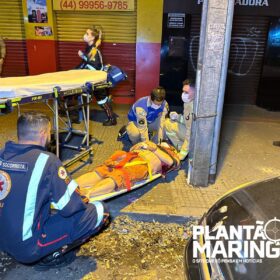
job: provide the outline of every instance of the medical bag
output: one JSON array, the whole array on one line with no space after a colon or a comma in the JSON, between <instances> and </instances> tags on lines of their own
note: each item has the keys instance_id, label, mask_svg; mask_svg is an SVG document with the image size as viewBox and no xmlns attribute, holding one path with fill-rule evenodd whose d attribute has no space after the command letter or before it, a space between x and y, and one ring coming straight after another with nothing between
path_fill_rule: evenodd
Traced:
<instances>
[{"instance_id":1,"label":"medical bag","mask_svg":"<svg viewBox=\"0 0 280 280\"><path fill-rule=\"evenodd\" d=\"M126 73L122 71L119 67L111 65L108 65L104 67L106 69L104 69L107 73L107 80L112 83L113 87L114 86L120 82L127 79L127 77Z\"/></svg>"}]
</instances>

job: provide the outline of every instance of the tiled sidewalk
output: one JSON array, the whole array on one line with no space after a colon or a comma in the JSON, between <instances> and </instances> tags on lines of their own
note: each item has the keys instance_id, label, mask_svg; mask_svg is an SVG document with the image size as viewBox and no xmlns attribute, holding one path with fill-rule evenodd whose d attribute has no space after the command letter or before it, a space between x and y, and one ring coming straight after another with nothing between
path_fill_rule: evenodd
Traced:
<instances>
[{"instance_id":1,"label":"tiled sidewalk","mask_svg":"<svg viewBox=\"0 0 280 280\"><path fill-rule=\"evenodd\" d=\"M175 215L180 216L194 216L199 217L223 194L233 188L241 184L262 179L280 174L280 148L272 145L273 140L280 140L280 122L279 113L274 113L259 109L250 105L247 109L243 107L242 115L238 114L239 118L235 118L234 110L240 111L240 107L230 108L225 114L222 133L218 168L218 176L215 184L205 188L197 188L187 185L186 176L187 162L184 162L181 170L168 175L166 179L159 179L151 184L152 186L151 190L124 208L122 212L153 214ZM116 105L115 110L118 116L118 125L113 127L106 127L102 126L102 122L105 118L105 114L96 107L91 111L91 126L90 130L93 137L97 140L93 147L94 154L93 163L84 167L75 173L74 177L91 170L96 166L100 164L116 150L124 148L122 142L116 141L118 131L127 121L126 116L129 106L124 106ZM1 116L1 123L0 130L1 138L0 142L1 146L6 140L11 139L15 140L16 136L15 124L17 116L15 111L14 113L5 116ZM26 108L29 109L35 109L47 111L42 105L33 105Z\"/></svg>"}]
</instances>

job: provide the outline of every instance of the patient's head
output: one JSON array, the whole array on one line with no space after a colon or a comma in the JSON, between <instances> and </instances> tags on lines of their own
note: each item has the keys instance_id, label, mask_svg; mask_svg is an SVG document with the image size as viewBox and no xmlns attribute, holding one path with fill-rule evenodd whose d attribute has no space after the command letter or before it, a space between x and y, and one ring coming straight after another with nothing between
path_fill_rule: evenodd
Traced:
<instances>
[{"instance_id":1,"label":"patient's head","mask_svg":"<svg viewBox=\"0 0 280 280\"><path fill-rule=\"evenodd\" d=\"M44 147L50 142L51 132L50 118L44 114L37 112L26 112L21 115L18 119L17 124L17 130L18 142L21 144L35 144Z\"/></svg>"}]
</instances>

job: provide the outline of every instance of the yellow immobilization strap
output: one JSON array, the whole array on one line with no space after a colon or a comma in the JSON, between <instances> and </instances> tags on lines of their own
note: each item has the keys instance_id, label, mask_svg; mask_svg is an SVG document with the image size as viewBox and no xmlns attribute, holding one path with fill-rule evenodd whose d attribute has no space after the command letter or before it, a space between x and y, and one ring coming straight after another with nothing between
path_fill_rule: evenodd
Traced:
<instances>
[{"instance_id":1,"label":"yellow immobilization strap","mask_svg":"<svg viewBox=\"0 0 280 280\"><path fill-rule=\"evenodd\" d=\"M139 165L146 164L148 168L149 179L152 180L153 178L151 167L149 162L147 161L134 161L132 162L127 163L123 166L125 167L130 166L135 166Z\"/></svg>"}]
</instances>

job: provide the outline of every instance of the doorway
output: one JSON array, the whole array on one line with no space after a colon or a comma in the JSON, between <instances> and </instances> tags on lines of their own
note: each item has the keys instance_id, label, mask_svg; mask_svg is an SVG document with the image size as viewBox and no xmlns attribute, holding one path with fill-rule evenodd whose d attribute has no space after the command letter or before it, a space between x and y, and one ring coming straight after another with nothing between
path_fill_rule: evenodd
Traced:
<instances>
[{"instance_id":1,"label":"doorway","mask_svg":"<svg viewBox=\"0 0 280 280\"><path fill-rule=\"evenodd\" d=\"M260 81L259 90L257 98L257 105L261 107L265 108L269 110L280 111L280 96L279 91L280 69L280 18L271 18L269 26L267 43L262 73Z\"/></svg>"},{"instance_id":2,"label":"doorway","mask_svg":"<svg viewBox=\"0 0 280 280\"><path fill-rule=\"evenodd\" d=\"M191 20L190 15L183 13L164 13L163 16L162 33L161 52L160 75L160 85L164 87L166 90L167 95L166 99L170 106L177 106L182 105L181 97L182 81L187 78L188 53L190 32L190 24Z\"/></svg>"}]
</instances>

